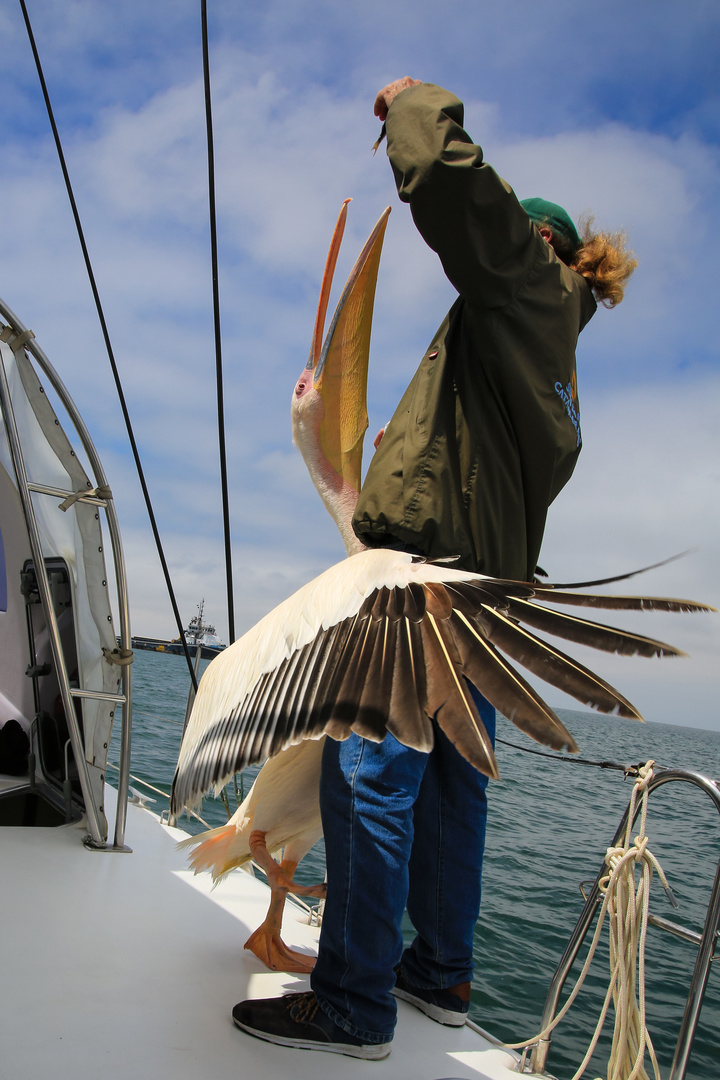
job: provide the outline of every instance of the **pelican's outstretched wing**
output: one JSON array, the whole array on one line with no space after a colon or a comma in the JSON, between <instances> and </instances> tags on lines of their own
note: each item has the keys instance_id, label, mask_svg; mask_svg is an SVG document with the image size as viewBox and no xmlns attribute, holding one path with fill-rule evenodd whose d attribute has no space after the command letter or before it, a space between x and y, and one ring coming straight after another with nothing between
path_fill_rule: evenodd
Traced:
<instances>
[{"instance_id":1,"label":"pelican's outstretched wing","mask_svg":"<svg viewBox=\"0 0 720 1080\"><path fill-rule=\"evenodd\" d=\"M402 743L427 752L434 744L430 716L478 770L495 777L497 769L492 747L464 682L468 678L502 714L533 738L556 749L577 750L572 734L512 665L516 663L590 707L642 720L636 709L608 683L530 631L527 625L580 644L627 655L678 655L680 651L665 643L552 610L546 603L688 611L713 609L693 602L651 598L581 596L547 586L489 578L383 549L363 552L332 567L288 599L213 661L201 682L181 750L173 784L172 814L198 802L204 793L225 783L236 771L274 755L288 745L327 734L341 740L353 732L379 742L389 730Z\"/></svg>"}]
</instances>

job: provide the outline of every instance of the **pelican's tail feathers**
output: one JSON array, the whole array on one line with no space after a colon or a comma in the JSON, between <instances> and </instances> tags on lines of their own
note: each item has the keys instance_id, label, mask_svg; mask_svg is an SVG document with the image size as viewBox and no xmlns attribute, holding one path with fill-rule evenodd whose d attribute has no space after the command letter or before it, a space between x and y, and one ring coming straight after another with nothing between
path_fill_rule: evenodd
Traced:
<instances>
[{"instance_id":1,"label":"pelican's tail feathers","mask_svg":"<svg viewBox=\"0 0 720 1080\"><path fill-rule=\"evenodd\" d=\"M247 836L238 831L234 823L209 830L182 841L177 845L179 849L192 849L188 858L189 866L196 875L207 870L211 873L214 886L231 871L250 861L251 857Z\"/></svg>"}]
</instances>

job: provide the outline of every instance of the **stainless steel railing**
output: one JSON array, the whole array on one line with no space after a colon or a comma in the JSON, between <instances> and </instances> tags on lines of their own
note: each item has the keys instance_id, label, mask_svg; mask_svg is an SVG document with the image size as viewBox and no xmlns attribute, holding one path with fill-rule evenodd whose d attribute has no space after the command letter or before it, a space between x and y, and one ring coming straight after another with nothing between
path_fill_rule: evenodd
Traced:
<instances>
[{"instance_id":1,"label":"stainless steel railing","mask_svg":"<svg viewBox=\"0 0 720 1080\"><path fill-rule=\"evenodd\" d=\"M698 952L668 1080L684 1080L717 942L720 925L720 862L719 858L702 934L653 916L648 920L657 926L698 945ZM560 995L564 984L602 900L599 882L608 869L604 862L599 871L571 937L551 982L541 1023L541 1030L545 1030L557 1014ZM698 773L677 769L661 769L656 766L656 771L648 785L648 795L667 783L679 781L696 786L708 795L720 814L720 789L716 782ZM550 1034L536 1045L531 1058L531 1072L543 1074L549 1054L551 1039ZM630 806L628 806L617 830L611 846L615 846L626 832ZM641 809L638 802L632 823Z\"/></svg>"}]
</instances>

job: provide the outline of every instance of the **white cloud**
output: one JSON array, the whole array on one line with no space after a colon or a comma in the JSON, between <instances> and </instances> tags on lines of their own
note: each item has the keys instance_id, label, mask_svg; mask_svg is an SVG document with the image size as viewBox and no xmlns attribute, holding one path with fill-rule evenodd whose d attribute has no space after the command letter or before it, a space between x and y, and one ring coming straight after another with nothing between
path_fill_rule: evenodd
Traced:
<instances>
[{"instance_id":1,"label":"white cloud","mask_svg":"<svg viewBox=\"0 0 720 1080\"><path fill-rule=\"evenodd\" d=\"M691 549L686 558L616 586L608 591L677 596L720 606L720 437L716 420L720 406L720 380L717 376L667 389L648 386L621 394L612 393L583 405L584 446L575 475L551 508L540 562L554 580L584 580L629 571ZM585 655L584 662L610 679L652 720L717 728L717 658L720 651L720 615L643 614L618 617L617 624L642 634L666 640L688 652L691 659L650 661Z\"/></svg>"},{"instance_id":2,"label":"white cloud","mask_svg":"<svg viewBox=\"0 0 720 1080\"><path fill-rule=\"evenodd\" d=\"M212 51L228 441L239 631L342 553L342 547L290 444L288 405L292 387L306 358L327 242L342 198L354 196L337 278L340 283L384 204L393 203L379 283L369 390L372 434L386 420L453 295L435 259L414 230L408 209L397 202L384 149L373 159L369 148L378 131L370 110L380 64L371 47L372 17L328 8L335 34L356 32L355 52L329 48L319 29L305 57L282 22L283 4L271 4L243 49L234 42L234 8L219 8L225 27ZM585 447L576 476L551 512L543 557L553 574L569 578L616 572L698 544L700 553L647 578L647 587L717 602L718 479L716 345L714 318L717 152L694 135L644 131L618 120L543 132L522 140L504 129L504 104L484 86L482 99L468 103L467 126L522 197L540 193L562 202L575 214L592 207L601 227L625 226L641 261L625 302L615 313L601 310L582 336L579 353ZM184 616L205 596L207 614L226 635L216 447L203 101L198 64L186 65L187 39L154 67L140 48L132 90L114 73L95 110L87 97L77 124L61 104L66 150L116 352ZM8 136L0 163L5 298L33 329L75 396L103 453L125 530L135 628L159 636L174 634L138 492L123 445L122 424L58 171L27 92L22 105L37 127ZM718 619L668 617L668 639L689 642L692 661L656 665L623 661L619 688L636 687L648 718L674 720L685 696L709 727L720 723L711 711ZM76 38L46 4L57 50L68 49L68 97L100 80L94 57L107 28L94 5L70 4ZM393 78L410 60L400 23L389 19L379 53ZM451 61L438 59L429 77L454 85ZM640 632L666 634L660 616L641 620ZM113 9L114 28L127 45L134 34ZM3 77L13 81L21 53L19 44ZM29 77L25 72L7 91L18 98ZM172 5L159 5L157 15L180 20ZM411 36L433 54L427 35L414 29ZM347 71L311 66L313 57ZM518 43L526 60L531 34ZM50 71L59 81L63 68L56 60Z\"/></svg>"}]
</instances>

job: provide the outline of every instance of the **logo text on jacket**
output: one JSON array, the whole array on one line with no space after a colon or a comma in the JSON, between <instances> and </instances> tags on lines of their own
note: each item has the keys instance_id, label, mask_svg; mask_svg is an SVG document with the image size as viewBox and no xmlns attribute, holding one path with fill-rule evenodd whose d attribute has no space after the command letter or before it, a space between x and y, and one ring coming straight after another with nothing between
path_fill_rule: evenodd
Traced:
<instances>
[{"instance_id":1,"label":"logo text on jacket","mask_svg":"<svg viewBox=\"0 0 720 1080\"><path fill-rule=\"evenodd\" d=\"M577 446L580 447L582 440L581 435L579 411L575 379L574 377L564 388L560 381L555 382L555 388L563 403L567 414L575 429L577 441Z\"/></svg>"}]
</instances>

